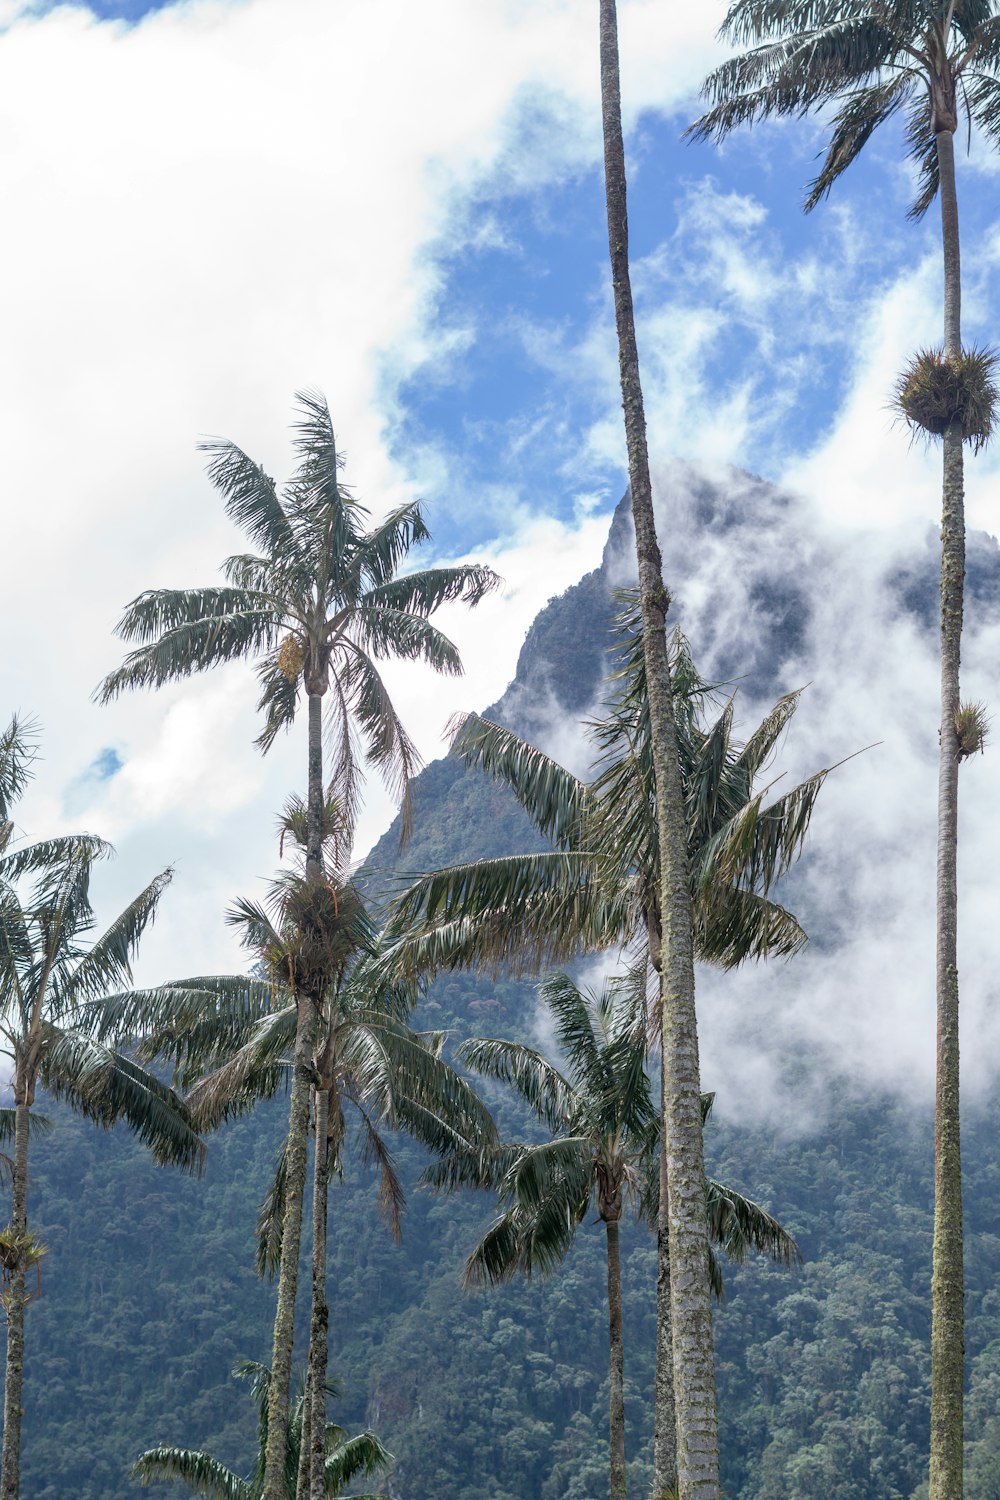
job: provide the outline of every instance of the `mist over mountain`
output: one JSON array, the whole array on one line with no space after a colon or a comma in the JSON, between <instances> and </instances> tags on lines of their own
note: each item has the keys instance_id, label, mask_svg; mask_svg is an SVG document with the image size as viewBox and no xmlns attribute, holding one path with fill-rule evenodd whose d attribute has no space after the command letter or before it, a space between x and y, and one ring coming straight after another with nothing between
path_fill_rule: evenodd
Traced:
<instances>
[{"instance_id":1,"label":"mist over mountain","mask_svg":"<svg viewBox=\"0 0 1000 1500\"><path fill-rule=\"evenodd\" d=\"M782 894L812 934L808 950L789 963L698 977L704 1084L718 1095L706 1142L710 1171L775 1211L798 1237L806 1263L796 1271L758 1263L727 1271L728 1296L716 1315L725 1491L738 1500L919 1500L926 1465L931 1207L932 896L937 697L935 535L921 522L902 532L839 528L814 516L806 502L734 470L713 477L679 465L656 476L666 572L675 592L672 616L688 635L702 674L738 692L737 719L748 732L778 695L809 683L773 772L796 778L878 743L837 770L823 790L806 855ZM126 1473L139 1450L159 1442L206 1449L246 1473L256 1448L255 1414L228 1375L237 1357L268 1358L273 1289L253 1274L253 1220L284 1125L284 1100L212 1138L204 1182L156 1169L124 1133L107 1138L53 1106L57 1129L33 1148L32 1227L48 1245L41 1298L30 1306L24 1456L25 1494L36 1500L117 1500L139 1492ZM331 1194L331 1364L345 1387L331 1414L348 1428L372 1424L397 1458L390 1491L401 1500L591 1500L606 1487L607 1339L600 1225L584 1225L568 1261L552 1278L474 1294L460 1290L461 1264L492 1215L484 1197L436 1197L417 1187L422 1153L402 1139L395 1150L410 1196L399 1246L380 1223L372 1172L355 1156ZM963 1002L965 1006L970 1500L995 1500L1000 1438L1000 1187L992 930L988 881L1000 828L979 789L992 773L990 755L963 768ZM616 512L601 567L550 603L528 631L514 681L490 712L583 772L589 758L580 718L599 711L618 589L631 583L631 524L626 500ZM371 852L372 885L385 896L412 870L539 846L536 834L508 794L448 757L427 767L415 784L415 837L400 854L397 826ZM650 1473L655 1257L652 1235L631 1221L623 1229L628 1449L632 1493L646 1494ZM458 1040L471 1033L537 1038L534 986L456 973L431 987L416 1018ZM970 695L989 697L1000 653L1000 552L991 537L971 537L966 672ZM498 1091L503 1128L518 1124ZM304 1351L305 1288L298 1325Z\"/></svg>"}]
</instances>

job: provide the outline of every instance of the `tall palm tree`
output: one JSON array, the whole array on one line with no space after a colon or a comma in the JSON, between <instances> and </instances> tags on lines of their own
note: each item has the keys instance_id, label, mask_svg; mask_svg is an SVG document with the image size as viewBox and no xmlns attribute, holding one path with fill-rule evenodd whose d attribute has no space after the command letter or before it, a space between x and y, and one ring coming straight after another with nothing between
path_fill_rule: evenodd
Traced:
<instances>
[{"instance_id":1,"label":"tall palm tree","mask_svg":"<svg viewBox=\"0 0 1000 1500\"><path fill-rule=\"evenodd\" d=\"M307 880L323 883L323 839L330 830L324 808L335 802L345 843L353 836L361 783L357 744L402 802L404 837L411 819L409 784L420 759L395 711L376 665L376 658L420 659L442 673L461 672L459 652L428 618L445 602L461 599L473 606L500 581L491 570L475 565L399 573L410 549L430 537L418 503L403 506L366 531L369 515L339 478L343 465L325 399L312 391L297 395L296 471L280 496L272 479L234 443L215 439L202 446L211 454L208 475L224 497L226 511L259 550L227 559L225 587L147 591L129 604L116 630L126 640L140 643L98 689L103 703L129 688L156 686L237 658L256 658L264 726L256 744L265 752L292 722L303 692L308 710ZM281 1500L281 1437L287 1415L309 1115L309 1071L316 1017L311 1002L299 1001L288 1139L285 1245L280 1267L272 1360L272 1435L264 1500ZM327 743L333 747L329 783L324 770L324 699Z\"/></svg>"},{"instance_id":2,"label":"tall palm tree","mask_svg":"<svg viewBox=\"0 0 1000 1500\"><path fill-rule=\"evenodd\" d=\"M660 908L664 939L659 977L659 1022L663 1079L661 1111L663 1139L671 1144L664 1156L664 1190L660 1196L659 1255L664 1268L668 1254L676 1273L670 1280L672 1322L687 1354L674 1365L680 1500L719 1500L719 1451L711 1309L700 1271L707 1253L702 1198L704 1164L690 882L685 857L686 834L666 635L666 617L670 604L656 532L629 264L627 187L622 121L616 0L599 0L600 70L607 224L632 513L634 524L649 704L660 861Z\"/></svg>"},{"instance_id":3,"label":"tall palm tree","mask_svg":"<svg viewBox=\"0 0 1000 1500\"><path fill-rule=\"evenodd\" d=\"M144 1486L160 1481L180 1481L196 1493L214 1500L262 1500L267 1445L269 1368L254 1361L242 1361L233 1369L234 1377L247 1381L258 1409L259 1429L258 1456L252 1473L244 1479L206 1452L159 1446L142 1453L131 1472ZM339 1425L326 1423L324 1446L324 1496L335 1497L360 1476L368 1477L389 1466L393 1460L374 1434L368 1431L349 1437ZM306 1401L304 1391L291 1409L285 1435L285 1486L282 1500L295 1500L295 1483L303 1434L303 1417ZM388 1500L384 1495L358 1495L355 1500ZM338 1394L337 1387L330 1383L325 1387L330 1395Z\"/></svg>"},{"instance_id":4,"label":"tall palm tree","mask_svg":"<svg viewBox=\"0 0 1000 1500\"><path fill-rule=\"evenodd\" d=\"M268 904L239 900L229 916L267 977L259 981L225 977L185 981L158 992L154 1027L141 1046L145 1056L173 1059L179 1083L203 1073L185 1100L201 1130L210 1130L275 1093L286 1081L295 1046L298 999L304 993L317 1014L318 1028L310 1061L315 1139L313 1190L312 1309L298 1496L321 1500L326 1482L325 1444L328 1347L326 1277L328 1192L331 1173L341 1174L348 1137L347 1106L357 1119L364 1159L379 1169L381 1206L392 1232L399 1236L403 1191L382 1129L403 1128L441 1153L472 1133L489 1144L496 1138L492 1120L476 1094L441 1057L441 1037L414 1033L404 1022L414 997L407 986L388 984L378 960L378 935L356 887L345 877L316 885L291 871L274 883ZM289 1149L286 1141L258 1222L258 1269L274 1273L283 1259Z\"/></svg>"},{"instance_id":5,"label":"tall palm tree","mask_svg":"<svg viewBox=\"0 0 1000 1500\"><path fill-rule=\"evenodd\" d=\"M19 1493L27 1270L41 1252L28 1227L27 1205L29 1142L34 1134L32 1113L39 1084L104 1128L123 1120L162 1158L195 1169L204 1151L186 1107L171 1089L103 1036L107 1007L141 1004L141 993L132 992L132 962L144 929L152 921L171 872L160 874L97 937L89 887L94 865L114 853L110 845L92 835L71 835L19 846L14 837L13 802L31 774L32 744L23 727L14 720L0 739L0 1054L10 1072L14 1109L4 1112L4 1136L13 1139L10 1224L3 1233L4 1301L7 1325L3 1439L0 1478L4 1500L15 1500Z\"/></svg>"},{"instance_id":6,"label":"tall palm tree","mask_svg":"<svg viewBox=\"0 0 1000 1500\"><path fill-rule=\"evenodd\" d=\"M476 1072L511 1085L549 1133L547 1140L536 1144L470 1142L430 1171L431 1181L451 1186L461 1183L498 1190L502 1212L466 1262L466 1283L501 1283L519 1273L550 1272L563 1260L592 1205L606 1232L610 1364L610 1493L613 1500L627 1500L619 1224L627 1203L656 1223L659 1181L658 1116L645 1066L646 1034L645 997L612 980L598 999L583 994L567 976L554 973L540 987L540 998L552 1017L566 1070L561 1071L535 1050L513 1042L480 1038L463 1043L458 1053ZM789 1263L799 1257L794 1241L770 1215L744 1197L709 1182L707 1196L709 1231L738 1260L757 1249ZM710 1275L716 1293L721 1296L721 1274L713 1254Z\"/></svg>"},{"instance_id":7,"label":"tall palm tree","mask_svg":"<svg viewBox=\"0 0 1000 1500\"><path fill-rule=\"evenodd\" d=\"M808 188L805 207L810 210L824 198L880 125L901 115L909 154L918 171L918 192L909 217L920 218L940 194L943 260L944 354L919 358L911 373L918 387L929 379L939 392L934 413L921 412L904 378L903 407L912 420L941 436L943 446L937 891L937 1075L935 1125L935 1219L932 1286L931 1500L958 1500L962 1493L964 1312L959 1106L959 1051L957 949L957 819L959 762L969 753L959 687L965 563L963 441L982 443L992 428L991 362L962 351L960 248L954 152L954 137L962 121L979 127L990 144L1000 143L1000 19L994 0L733 0L720 31L723 38L750 49L714 70L704 86L711 108L690 129L695 138L720 140L736 127L770 117L833 109L832 130L823 166Z\"/></svg>"},{"instance_id":8,"label":"tall palm tree","mask_svg":"<svg viewBox=\"0 0 1000 1500\"><path fill-rule=\"evenodd\" d=\"M484 861L435 872L413 883L398 901L389 925L390 957L410 977L465 965L493 971L502 962L523 973L566 961L580 951L623 945L632 948L640 981L649 965L657 978L662 967L663 929L660 901L659 827L655 802L651 725L640 620L634 608L624 614L614 697L605 716L590 727L599 755L597 775L587 784L511 731L470 714L455 741L458 754L506 784L555 849L539 854ZM681 768L696 951L701 959L730 969L747 959L792 954L806 939L795 917L768 894L800 852L827 769L769 802L770 786L756 786L799 702L798 692L783 696L742 746L732 740L734 700L728 699L714 723L702 723L715 694L699 677L684 637L675 631L672 642L673 707ZM673 1397L669 1242L661 1221L658 1227L658 1321L654 1476L656 1497L675 1487L677 1467ZM660 1134L661 1169L667 1138Z\"/></svg>"}]
</instances>

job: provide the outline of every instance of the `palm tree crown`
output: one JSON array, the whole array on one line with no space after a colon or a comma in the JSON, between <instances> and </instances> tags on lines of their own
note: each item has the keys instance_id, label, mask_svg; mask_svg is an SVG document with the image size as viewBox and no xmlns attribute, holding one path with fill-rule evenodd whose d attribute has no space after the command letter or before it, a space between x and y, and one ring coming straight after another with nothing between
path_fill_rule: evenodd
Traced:
<instances>
[{"instance_id":1,"label":"palm tree crown","mask_svg":"<svg viewBox=\"0 0 1000 1500\"><path fill-rule=\"evenodd\" d=\"M814 208L864 148L875 129L898 114L903 114L908 151L919 172L918 192L909 214L919 218L934 200L940 181L937 140L941 133L955 134L962 111L994 144L1000 142L1000 18L993 0L760 0L734 0L719 31L723 38L750 49L714 70L703 87L712 107L689 129L694 138L719 140L735 128L772 116L801 116L828 103L835 106L829 143L821 170L809 185L805 207Z\"/></svg>"},{"instance_id":2,"label":"palm tree crown","mask_svg":"<svg viewBox=\"0 0 1000 1500\"><path fill-rule=\"evenodd\" d=\"M7 1324L2 1467L3 1500L18 1500L26 1295L25 1272L39 1250L28 1231L27 1205L29 1140L38 1133L32 1115L38 1083L104 1128L123 1120L162 1158L193 1168L200 1166L204 1150L187 1108L169 1087L115 1044L117 1015L142 1009L144 995L132 989L132 963L143 932L152 920L171 871L158 875L97 938L90 888L94 865L114 853L109 844L91 834L70 835L19 846L11 813L17 796L30 778L34 746L29 727L14 719L0 737L0 1050L10 1069L14 1106L0 1116L0 1136L15 1143L13 1160L3 1159L11 1185L11 1215L5 1260L12 1277L4 1298Z\"/></svg>"},{"instance_id":3,"label":"palm tree crown","mask_svg":"<svg viewBox=\"0 0 1000 1500\"><path fill-rule=\"evenodd\" d=\"M242 1361L233 1369L234 1378L247 1381L258 1409L259 1449L254 1471L243 1479L208 1453L160 1445L141 1454L131 1472L144 1486L159 1481L180 1481L198 1494L217 1500L262 1500L267 1441L269 1369L256 1361ZM334 1423L327 1423L325 1431L324 1494L330 1497L339 1496L345 1486L390 1466L392 1457L371 1431L351 1436ZM286 1433L285 1494L288 1500L294 1500L303 1426L304 1394L292 1406ZM359 1495L356 1500L385 1500L385 1496ZM335 1385L329 1382L325 1388L330 1395L339 1394Z\"/></svg>"},{"instance_id":4,"label":"palm tree crown","mask_svg":"<svg viewBox=\"0 0 1000 1500\"><path fill-rule=\"evenodd\" d=\"M313 392L301 392L295 443L299 467L281 494L265 471L232 442L214 439L201 445L211 456L208 475L224 497L227 515L244 530L257 551L230 557L224 565L226 586L183 590L161 589L144 592L128 605L116 631L124 640L139 643L97 692L102 703L131 688L157 686L236 658L256 657L264 724L257 743L265 751L294 719L300 694L327 700L327 743L333 746L332 793L346 828L353 829L360 788L355 732L366 757L404 804L404 822L408 821L408 782L419 765L418 753L395 712L374 659L392 657L425 661L438 671L457 675L462 669L456 646L428 620L440 605L459 598L474 605L500 581L490 569L476 565L437 568L398 575L412 547L430 538L419 503L406 504L368 531L369 514L340 479L343 466L325 399Z\"/></svg>"}]
</instances>

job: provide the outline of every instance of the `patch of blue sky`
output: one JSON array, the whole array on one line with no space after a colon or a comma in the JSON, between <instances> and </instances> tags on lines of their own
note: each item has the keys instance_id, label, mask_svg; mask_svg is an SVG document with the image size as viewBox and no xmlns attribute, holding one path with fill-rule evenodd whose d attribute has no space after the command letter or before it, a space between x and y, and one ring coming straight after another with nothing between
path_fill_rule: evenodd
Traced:
<instances>
[{"instance_id":1,"label":"patch of blue sky","mask_svg":"<svg viewBox=\"0 0 1000 1500\"><path fill-rule=\"evenodd\" d=\"M90 11L98 20L120 21L132 24L138 23L146 16L182 2L182 0L22 0L21 13L27 15L42 16L69 3L80 9Z\"/></svg>"},{"instance_id":2,"label":"patch of blue sky","mask_svg":"<svg viewBox=\"0 0 1000 1500\"><path fill-rule=\"evenodd\" d=\"M899 277L940 255L938 205L917 225L906 219L915 190L899 129L883 129L823 203L807 216L801 206L826 140L821 121L782 123L736 134L722 149L682 140L683 122L649 113L630 136L630 244L643 367L648 379L653 443L683 458L713 457L684 450L690 424L683 396L746 413L741 449L730 456L742 466L776 477L790 457L811 450L830 427L850 387L870 311ZM612 503L624 486L624 471L587 446L590 427L619 408L597 347L613 337L602 176L596 167L518 190L504 172L461 213L453 239L431 248L440 279L434 322L460 336L434 363L417 370L399 392L396 450L430 448L449 455L443 471L460 496L439 498L458 544L472 546L483 534L483 508L462 505L461 494L494 492L565 518L573 515L581 491L606 490ZM982 192L983 168L960 162L970 337L990 338L976 316L994 303L997 255L983 252L997 230L994 194ZM913 337L931 343L938 337L936 322Z\"/></svg>"}]
</instances>

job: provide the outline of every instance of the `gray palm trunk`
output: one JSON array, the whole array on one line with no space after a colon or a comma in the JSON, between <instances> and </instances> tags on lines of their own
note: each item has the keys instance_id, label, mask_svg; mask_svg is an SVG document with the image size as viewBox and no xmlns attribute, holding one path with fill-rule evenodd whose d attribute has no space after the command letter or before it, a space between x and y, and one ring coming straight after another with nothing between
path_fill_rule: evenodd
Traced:
<instances>
[{"instance_id":1,"label":"gray palm trunk","mask_svg":"<svg viewBox=\"0 0 1000 1500\"><path fill-rule=\"evenodd\" d=\"M677 1446L673 1375L673 1349L670 1301L670 1269L669 1248L667 1160L661 1141L659 1168L660 1174L657 1237L656 1335L654 1403L653 1477L652 1500L665 1500L677 1489ZM661 1053L661 1089L665 1092L665 1070Z\"/></svg>"},{"instance_id":2,"label":"gray palm trunk","mask_svg":"<svg viewBox=\"0 0 1000 1500\"><path fill-rule=\"evenodd\" d=\"M610 1500L627 1500L624 1396L622 1312L619 1232L618 1218L610 1218L605 1221L607 1241L607 1271L609 1318L610 1454Z\"/></svg>"},{"instance_id":3,"label":"gray palm trunk","mask_svg":"<svg viewBox=\"0 0 1000 1500\"><path fill-rule=\"evenodd\" d=\"M286 1190L268 1402L268 1432L262 1500L286 1500L285 1477L285 1445L289 1414L295 1304L297 1291L303 1202L307 1178L308 1134L317 1014L311 997L298 996L297 1017L287 1143ZM308 691L308 815L306 877L310 882L323 879L322 841L323 818L322 694Z\"/></svg>"},{"instance_id":4,"label":"gray palm trunk","mask_svg":"<svg viewBox=\"0 0 1000 1500\"><path fill-rule=\"evenodd\" d=\"M956 722L960 701L959 681L965 562L963 440L960 420L951 422L943 436L943 488L941 579L941 706L938 793L936 1002L935 1198L932 1285L930 1500L962 1500L963 1472L964 1293L959 1094L959 1004L957 954L957 835L959 748ZM950 359L961 354L961 291L959 233L955 178L953 128L936 133L940 182L944 276L944 353Z\"/></svg>"},{"instance_id":5,"label":"gray palm trunk","mask_svg":"<svg viewBox=\"0 0 1000 1500\"><path fill-rule=\"evenodd\" d=\"M685 824L665 628L669 597L663 582L661 558L656 538L628 260L628 223L615 0L600 0L601 83L607 215L632 507L635 529L661 858L661 912L664 935L660 1001L661 1044L664 1058L662 1137L668 1193L660 1208L667 1215L673 1336L679 1491L681 1500L719 1500L719 1458L714 1363L708 1277L700 1079L694 991L693 938Z\"/></svg>"},{"instance_id":6,"label":"gray palm trunk","mask_svg":"<svg viewBox=\"0 0 1000 1500\"><path fill-rule=\"evenodd\" d=\"M327 1087L316 1089L313 1212L312 1297L306 1401L309 1411L309 1490L303 1493L302 1500L324 1500L326 1489L325 1463L326 1455L326 1376L328 1361L328 1307L326 1291L327 1213L329 1178L328 1140L331 1106L331 1090Z\"/></svg>"},{"instance_id":7,"label":"gray palm trunk","mask_svg":"<svg viewBox=\"0 0 1000 1500\"><path fill-rule=\"evenodd\" d=\"M14 1266L6 1296L7 1333L2 1458L0 1462L3 1500L19 1500L20 1453L24 1361L24 1318L26 1302L26 1275L24 1265ZM17 1234L24 1235L27 1227L26 1203L30 1113L28 1087L23 1078L15 1081L15 1151L12 1190L11 1225Z\"/></svg>"}]
</instances>

